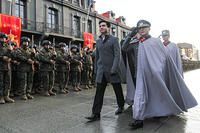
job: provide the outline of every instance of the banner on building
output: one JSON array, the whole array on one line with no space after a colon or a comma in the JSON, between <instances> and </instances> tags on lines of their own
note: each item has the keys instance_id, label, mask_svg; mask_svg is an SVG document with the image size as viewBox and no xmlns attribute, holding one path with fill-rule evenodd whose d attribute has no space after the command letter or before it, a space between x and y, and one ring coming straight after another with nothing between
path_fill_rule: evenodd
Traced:
<instances>
[{"instance_id":1,"label":"banner on building","mask_svg":"<svg viewBox=\"0 0 200 133\"><path fill-rule=\"evenodd\" d=\"M90 47L91 51L93 48L93 34L87 32L83 32L84 41L84 45L83 48L86 47Z\"/></svg>"},{"instance_id":2,"label":"banner on building","mask_svg":"<svg viewBox=\"0 0 200 133\"><path fill-rule=\"evenodd\" d=\"M21 29L21 18L17 17L4 14L1 14L0 12L0 32L5 33L8 35L8 41L10 36L11 36L11 41L14 41L17 45L18 48L20 43Z\"/></svg>"}]
</instances>

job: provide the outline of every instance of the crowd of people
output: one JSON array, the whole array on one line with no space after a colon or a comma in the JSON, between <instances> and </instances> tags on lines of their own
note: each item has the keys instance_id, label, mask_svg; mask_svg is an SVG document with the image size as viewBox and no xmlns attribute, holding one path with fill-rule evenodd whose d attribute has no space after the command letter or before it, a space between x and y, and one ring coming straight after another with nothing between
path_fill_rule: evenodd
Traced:
<instances>
[{"instance_id":1,"label":"crowd of people","mask_svg":"<svg viewBox=\"0 0 200 133\"><path fill-rule=\"evenodd\" d=\"M57 44L53 44L48 40L42 40L42 48L38 49L37 45L31 44L30 38L26 37L21 37L20 42L20 46L21 47L17 48L15 42L7 42L8 38L7 34L3 33L0 33L0 104L9 103L15 103L14 96L20 96L24 100L32 99L34 98L33 94L41 94L45 96L54 96L58 93L65 94L69 93L69 85L72 85L72 90L77 91L81 91L82 89L80 85L83 85L85 89L90 89L95 84L94 63L95 49L92 50L88 47L84 47L84 50L80 50L80 48L76 45L72 45L67 51L65 46L67 46L65 42L61 42ZM59 89L55 89L56 85Z\"/></svg>"}]
</instances>

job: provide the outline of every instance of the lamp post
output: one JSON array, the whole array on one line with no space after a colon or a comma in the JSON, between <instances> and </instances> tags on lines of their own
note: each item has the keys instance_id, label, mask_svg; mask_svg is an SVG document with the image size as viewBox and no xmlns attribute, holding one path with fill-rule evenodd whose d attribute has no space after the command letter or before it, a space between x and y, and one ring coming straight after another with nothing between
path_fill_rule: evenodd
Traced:
<instances>
[{"instance_id":1,"label":"lamp post","mask_svg":"<svg viewBox=\"0 0 200 133\"><path fill-rule=\"evenodd\" d=\"M6 1L10 2L10 5L9 8L10 6L9 11L9 15L12 15L12 0L8 0Z\"/></svg>"}]
</instances>

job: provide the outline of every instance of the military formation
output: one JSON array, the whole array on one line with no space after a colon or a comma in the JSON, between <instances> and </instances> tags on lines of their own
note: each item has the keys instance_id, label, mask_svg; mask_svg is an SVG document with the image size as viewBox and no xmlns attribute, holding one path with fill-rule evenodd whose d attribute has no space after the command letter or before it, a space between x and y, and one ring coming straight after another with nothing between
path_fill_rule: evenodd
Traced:
<instances>
[{"instance_id":1,"label":"military formation","mask_svg":"<svg viewBox=\"0 0 200 133\"><path fill-rule=\"evenodd\" d=\"M72 86L72 90L77 92L82 90L81 86L85 89L91 89L95 85L94 62L95 53L95 49L91 50L90 51L90 47L86 47L82 50L80 46L75 45L69 46L67 50L67 45L64 41L57 44L53 43L53 44L48 40L43 40L41 44L43 48L39 48L31 42L30 38L26 37L21 37L19 47L16 46L15 42L8 41L8 35L4 33L0 33L0 104L9 103L13 103L15 102L14 98L17 96L23 100L34 99L34 94L40 94L46 96L55 96L57 93L61 94L65 94L69 93L69 86Z\"/></svg>"}]
</instances>

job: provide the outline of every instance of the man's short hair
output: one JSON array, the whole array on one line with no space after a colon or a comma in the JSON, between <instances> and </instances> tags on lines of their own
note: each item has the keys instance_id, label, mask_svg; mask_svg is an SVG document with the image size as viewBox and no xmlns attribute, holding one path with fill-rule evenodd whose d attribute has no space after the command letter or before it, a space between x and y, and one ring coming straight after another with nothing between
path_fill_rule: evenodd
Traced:
<instances>
[{"instance_id":1,"label":"man's short hair","mask_svg":"<svg viewBox=\"0 0 200 133\"><path fill-rule=\"evenodd\" d=\"M106 22L106 24L109 29L111 25L110 22L104 21L106 20L101 20L100 22L99 20L99 25L104 22L105 24Z\"/></svg>"}]
</instances>

